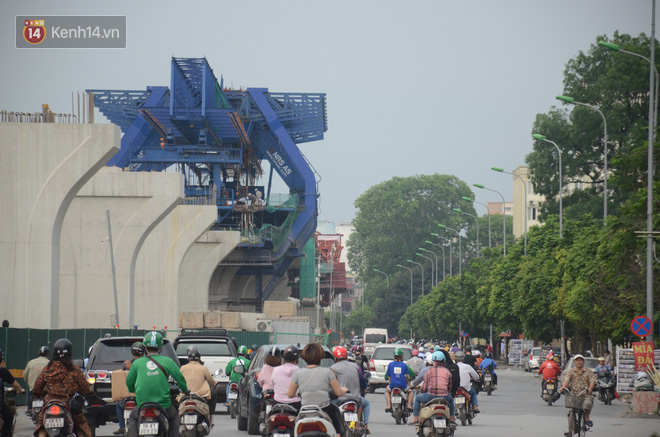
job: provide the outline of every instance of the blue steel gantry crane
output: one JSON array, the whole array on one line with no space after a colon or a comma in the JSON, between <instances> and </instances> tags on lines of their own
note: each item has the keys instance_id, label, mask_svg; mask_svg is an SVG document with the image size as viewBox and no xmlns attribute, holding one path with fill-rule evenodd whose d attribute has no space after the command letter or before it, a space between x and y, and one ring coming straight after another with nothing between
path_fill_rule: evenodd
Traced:
<instances>
[{"instance_id":1,"label":"blue steel gantry crane","mask_svg":"<svg viewBox=\"0 0 660 437\"><path fill-rule=\"evenodd\" d=\"M205 58L172 58L170 87L153 86L141 91L127 90L86 90L94 95L94 105L112 122L118 125L123 133L120 150L107 164L137 171L179 171L184 174L186 197L206 201L213 200L219 209L215 229L241 229L241 243L224 262L240 267L235 274L255 277L255 297L249 300L259 309L263 300L267 299L316 230L318 189L316 173L296 144L323 139L327 126L325 94L287 93L270 93L267 88L225 89L222 79L218 81ZM270 193L274 170L289 188L288 196L280 196ZM264 158L271 164L267 187L256 185L263 172L261 163Z\"/></svg>"}]
</instances>

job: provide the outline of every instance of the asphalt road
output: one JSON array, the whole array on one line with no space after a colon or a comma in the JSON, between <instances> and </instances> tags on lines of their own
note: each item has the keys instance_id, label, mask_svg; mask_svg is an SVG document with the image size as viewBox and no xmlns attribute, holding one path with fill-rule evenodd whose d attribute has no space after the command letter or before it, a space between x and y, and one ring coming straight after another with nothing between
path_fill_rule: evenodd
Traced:
<instances>
[{"instance_id":1,"label":"asphalt road","mask_svg":"<svg viewBox=\"0 0 660 437\"><path fill-rule=\"evenodd\" d=\"M562 399L550 408L540 397L540 381L538 377L520 370L503 369L498 372L499 376L499 389L489 396L483 393L479 396L479 405L482 412L475 419L473 425L464 427L459 425L455 436L522 437L537 437L552 436L561 437L567 429L566 410ZM594 423L591 435L601 437L650 437L654 431L660 433L660 418L656 415L633 415L628 404L616 399L611 406L606 406L596 400L592 416ZM414 428L406 425L396 425L391 415L384 412L385 402L383 391L379 389L376 393L367 395L372 405L370 423L371 435L377 437L415 437ZM217 414L214 418L215 425L211 433L211 437L247 437L247 432L237 431L236 422L226 414ZM21 437L32 435L34 428L30 420L24 415L25 407L20 407L15 435ZM111 432L117 429L116 423L99 428L97 437L113 437ZM218 410L225 411L221 406Z\"/></svg>"}]
</instances>

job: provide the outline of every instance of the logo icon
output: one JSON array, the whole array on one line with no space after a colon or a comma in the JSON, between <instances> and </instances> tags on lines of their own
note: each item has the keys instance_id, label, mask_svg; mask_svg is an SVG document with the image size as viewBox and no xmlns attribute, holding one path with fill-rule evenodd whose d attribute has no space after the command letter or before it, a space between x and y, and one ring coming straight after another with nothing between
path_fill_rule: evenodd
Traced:
<instances>
[{"instance_id":1,"label":"logo icon","mask_svg":"<svg viewBox=\"0 0 660 437\"><path fill-rule=\"evenodd\" d=\"M153 362L152 361L148 361L146 364L146 366L149 370L153 370L152 371L157 369L157 365Z\"/></svg>"},{"instance_id":2,"label":"logo icon","mask_svg":"<svg viewBox=\"0 0 660 437\"><path fill-rule=\"evenodd\" d=\"M24 24L23 35L26 41L32 44L38 44L42 42L45 38L46 34L46 30L44 20L24 20Z\"/></svg>"}]
</instances>

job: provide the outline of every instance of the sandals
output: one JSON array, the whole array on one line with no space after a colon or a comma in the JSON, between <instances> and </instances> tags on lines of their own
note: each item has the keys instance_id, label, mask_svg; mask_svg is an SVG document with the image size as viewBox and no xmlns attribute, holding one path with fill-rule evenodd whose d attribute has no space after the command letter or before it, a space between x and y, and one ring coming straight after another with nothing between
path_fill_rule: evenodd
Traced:
<instances>
[{"instance_id":1,"label":"sandals","mask_svg":"<svg viewBox=\"0 0 660 437\"><path fill-rule=\"evenodd\" d=\"M412 421L414 422L410 422L406 425L411 426L417 426L421 423L418 421Z\"/></svg>"}]
</instances>

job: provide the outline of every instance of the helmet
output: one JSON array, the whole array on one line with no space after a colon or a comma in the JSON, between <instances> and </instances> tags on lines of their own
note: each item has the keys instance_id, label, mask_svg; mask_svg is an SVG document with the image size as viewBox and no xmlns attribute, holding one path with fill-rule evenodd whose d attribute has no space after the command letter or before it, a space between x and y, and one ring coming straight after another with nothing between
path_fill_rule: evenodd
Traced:
<instances>
[{"instance_id":1,"label":"helmet","mask_svg":"<svg viewBox=\"0 0 660 437\"><path fill-rule=\"evenodd\" d=\"M47 346L42 346L39 350L38 355L42 357L48 356L49 352L49 350Z\"/></svg>"},{"instance_id":2,"label":"helmet","mask_svg":"<svg viewBox=\"0 0 660 437\"><path fill-rule=\"evenodd\" d=\"M63 338L58 340L54 343L54 355L57 357L62 358L66 356L70 358L72 355L72 344L67 338Z\"/></svg>"},{"instance_id":3,"label":"helmet","mask_svg":"<svg viewBox=\"0 0 660 437\"><path fill-rule=\"evenodd\" d=\"M457 351L455 354L455 359L458 361L463 361L465 357L465 353L464 353L461 351Z\"/></svg>"},{"instance_id":4,"label":"helmet","mask_svg":"<svg viewBox=\"0 0 660 437\"><path fill-rule=\"evenodd\" d=\"M474 356L479 357L481 356L481 352L479 350L475 350L474 352Z\"/></svg>"},{"instance_id":5,"label":"helmet","mask_svg":"<svg viewBox=\"0 0 660 437\"><path fill-rule=\"evenodd\" d=\"M145 334L143 341L145 348L156 348L160 349L163 345L163 339L161 334L157 331L152 331Z\"/></svg>"},{"instance_id":6,"label":"helmet","mask_svg":"<svg viewBox=\"0 0 660 437\"><path fill-rule=\"evenodd\" d=\"M291 346L286 347L283 353L283 357L285 360L290 362L295 360L299 355L299 352L297 347L293 345L289 345Z\"/></svg>"},{"instance_id":7,"label":"helmet","mask_svg":"<svg viewBox=\"0 0 660 437\"><path fill-rule=\"evenodd\" d=\"M432 354L429 353L428 355L427 353L425 359L428 365L432 365L433 363Z\"/></svg>"},{"instance_id":8,"label":"helmet","mask_svg":"<svg viewBox=\"0 0 660 437\"><path fill-rule=\"evenodd\" d=\"M364 349L362 345L358 345L356 349L356 352L361 353L365 350Z\"/></svg>"},{"instance_id":9,"label":"helmet","mask_svg":"<svg viewBox=\"0 0 660 437\"><path fill-rule=\"evenodd\" d=\"M189 362L190 361L200 361L201 359L201 354L197 348L191 348L193 349L189 350L187 354Z\"/></svg>"},{"instance_id":10,"label":"helmet","mask_svg":"<svg viewBox=\"0 0 660 437\"><path fill-rule=\"evenodd\" d=\"M417 356L419 355L419 351L418 351L415 349L413 349L411 354L413 355L411 356Z\"/></svg>"},{"instance_id":11,"label":"helmet","mask_svg":"<svg viewBox=\"0 0 660 437\"><path fill-rule=\"evenodd\" d=\"M440 346L436 345L434 348L434 351L439 351L441 350Z\"/></svg>"},{"instance_id":12,"label":"helmet","mask_svg":"<svg viewBox=\"0 0 660 437\"><path fill-rule=\"evenodd\" d=\"M240 347L239 345L238 352L237 350L238 355L246 355L248 352L247 347L243 345L241 345Z\"/></svg>"},{"instance_id":13,"label":"helmet","mask_svg":"<svg viewBox=\"0 0 660 437\"><path fill-rule=\"evenodd\" d=\"M554 358L554 354L552 353L548 353L547 358L546 356L546 360L552 360Z\"/></svg>"},{"instance_id":14,"label":"helmet","mask_svg":"<svg viewBox=\"0 0 660 437\"><path fill-rule=\"evenodd\" d=\"M258 349L258 345L257 344L253 344L251 347L251 348L253 351Z\"/></svg>"},{"instance_id":15,"label":"helmet","mask_svg":"<svg viewBox=\"0 0 660 437\"><path fill-rule=\"evenodd\" d=\"M598 358L599 363L601 361L603 361L604 363L605 359L605 358L601 356L601 357Z\"/></svg>"},{"instance_id":16,"label":"helmet","mask_svg":"<svg viewBox=\"0 0 660 437\"><path fill-rule=\"evenodd\" d=\"M276 357L280 357L282 354L280 349L276 346L272 348L271 349L268 353L268 355Z\"/></svg>"},{"instance_id":17,"label":"helmet","mask_svg":"<svg viewBox=\"0 0 660 437\"><path fill-rule=\"evenodd\" d=\"M465 349L466 352L470 352L472 351L472 347L470 346L466 346Z\"/></svg>"},{"instance_id":18,"label":"helmet","mask_svg":"<svg viewBox=\"0 0 660 437\"><path fill-rule=\"evenodd\" d=\"M355 362L355 356L352 354L354 353L348 352L347 357L348 361L351 362Z\"/></svg>"},{"instance_id":19,"label":"helmet","mask_svg":"<svg viewBox=\"0 0 660 437\"><path fill-rule=\"evenodd\" d=\"M445 361L445 354L440 351L437 351L432 354L432 359L435 363L435 361L441 362Z\"/></svg>"},{"instance_id":20,"label":"helmet","mask_svg":"<svg viewBox=\"0 0 660 437\"><path fill-rule=\"evenodd\" d=\"M397 356L402 356L403 354L403 349L399 347L398 347L394 350L394 354L392 354L396 357Z\"/></svg>"},{"instance_id":21,"label":"helmet","mask_svg":"<svg viewBox=\"0 0 660 437\"><path fill-rule=\"evenodd\" d=\"M131 351L132 355L139 356L143 356L144 354L144 345L143 343L138 341L138 342L133 343L131 347Z\"/></svg>"},{"instance_id":22,"label":"helmet","mask_svg":"<svg viewBox=\"0 0 660 437\"><path fill-rule=\"evenodd\" d=\"M1 348L0 349L0 362L1 364L4 360L4 354Z\"/></svg>"},{"instance_id":23,"label":"helmet","mask_svg":"<svg viewBox=\"0 0 660 437\"><path fill-rule=\"evenodd\" d=\"M420 346L418 350L420 351L418 352L424 352L424 350L425 350L423 346Z\"/></svg>"},{"instance_id":24,"label":"helmet","mask_svg":"<svg viewBox=\"0 0 660 437\"><path fill-rule=\"evenodd\" d=\"M337 346L333 348L332 353L334 357L340 360L345 359L347 359L347 350L342 346Z\"/></svg>"}]
</instances>

